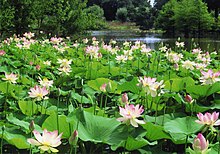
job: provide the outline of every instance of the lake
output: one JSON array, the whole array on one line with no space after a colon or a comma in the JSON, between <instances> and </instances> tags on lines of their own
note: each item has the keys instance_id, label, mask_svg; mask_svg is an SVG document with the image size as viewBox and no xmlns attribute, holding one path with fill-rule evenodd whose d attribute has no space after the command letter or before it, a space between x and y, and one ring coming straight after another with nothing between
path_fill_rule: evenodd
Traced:
<instances>
[{"instance_id":1,"label":"lake","mask_svg":"<svg viewBox=\"0 0 220 154\"><path fill-rule=\"evenodd\" d=\"M171 38L165 37L161 34L151 33L142 33L134 31L128 30L121 31L117 30L105 30L101 31L91 31L90 37L95 37L100 40L105 40L103 41L108 42L112 39L113 39L120 43L120 42L129 41L133 42L137 41L141 41L147 44L150 48L154 49L158 49L158 48L161 44L162 43L172 48L175 46L175 42L176 42L178 38ZM219 38L211 36L212 37L202 38L181 38L180 42L185 42L185 47L189 50L193 48L195 48L195 46L199 47L203 50L212 51L218 51L219 54L220 52L220 36Z\"/></svg>"}]
</instances>

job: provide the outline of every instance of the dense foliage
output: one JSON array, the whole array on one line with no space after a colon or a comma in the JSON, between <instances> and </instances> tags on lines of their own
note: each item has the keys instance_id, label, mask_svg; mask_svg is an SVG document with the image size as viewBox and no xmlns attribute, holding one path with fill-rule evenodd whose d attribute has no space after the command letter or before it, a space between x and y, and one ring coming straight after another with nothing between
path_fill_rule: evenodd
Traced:
<instances>
[{"instance_id":1,"label":"dense foliage","mask_svg":"<svg viewBox=\"0 0 220 154\"><path fill-rule=\"evenodd\" d=\"M108 44L101 42L95 38L79 40L73 43L68 39L53 37L49 39L35 40L33 33L25 33L22 37L14 36L2 41L0 45L0 119L0 143L1 153L31 153L50 152L71 153L124 153L128 152L141 153L188 153L192 154L205 153L217 154L219 150L219 112L213 112L220 109L220 74L219 55L213 51L203 51L198 47L193 48L188 51L184 49L184 42L178 41L173 49L163 46L155 50L148 48L146 44L138 41L133 44L125 41L121 47L117 46L117 42L113 40Z\"/></svg>"},{"instance_id":2,"label":"dense foliage","mask_svg":"<svg viewBox=\"0 0 220 154\"><path fill-rule=\"evenodd\" d=\"M213 25L214 25L214 19L213 17L208 11L206 4L201 1L203 0L194 0L196 1L188 0L177 1L175 0L170 0L169 2L164 5L158 16L157 21L157 26L167 31L167 32L174 31L180 32L184 33L187 38L191 32L192 33L194 34L197 32L201 32L211 30Z\"/></svg>"},{"instance_id":3,"label":"dense foliage","mask_svg":"<svg viewBox=\"0 0 220 154\"><path fill-rule=\"evenodd\" d=\"M97 6L87 7L86 1L82 0L67 1L59 0L52 0L48 1L38 0L33 1L31 0L18 0L10 1L0 0L0 30L2 35L15 34L13 33L20 34L30 30L35 31L38 35L42 31L48 35L50 34L53 35L65 36L78 33L88 29L97 29L105 27L103 10Z\"/></svg>"}]
</instances>

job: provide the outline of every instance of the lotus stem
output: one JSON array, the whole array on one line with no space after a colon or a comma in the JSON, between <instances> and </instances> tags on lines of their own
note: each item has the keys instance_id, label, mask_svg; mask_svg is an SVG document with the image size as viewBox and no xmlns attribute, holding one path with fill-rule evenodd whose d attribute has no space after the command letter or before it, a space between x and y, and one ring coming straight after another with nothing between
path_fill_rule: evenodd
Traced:
<instances>
[{"instance_id":1,"label":"lotus stem","mask_svg":"<svg viewBox=\"0 0 220 154\"><path fill-rule=\"evenodd\" d=\"M108 75L110 78L110 56L108 52Z\"/></svg>"},{"instance_id":2,"label":"lotus stem","mask_svg":"<svg viewBox=\"0 0 220 154\"><path fill-rule=\"evenodd\" d=\"M9 90L9 82L7 82L6 85L6 96L4 104L4 117L6 117L7 103L8 96Z\"/></svg>"},{"instance_id":3,"label":"lotus stem","mask_svg":"<svg viewBox=\"0 0 220 154\"><path fill-rule=\"evenodd\" d=\"M185 151L186 153L188 139L188 135L186 136L185 145Z\"/></svg>"},{"instance_id":4,"label":"lotus stem","mask_svg":"<svg viewBox=\"0 0 220 154\"><path fill-rule=\"evenodd\" d=\"M58 110L59 110L60 96L60 89L58 89L58 95L57 106L57 129L59 133L59 111Z\"/></svg>"},{"instance_id":5,"label":"lotus stem","mask_svg":"<svg viewBox=\"0 0 220 154\"><path fill-rule=\"evenodd\" d=\"M156 106L155 119L155 123L156 123L158 111L159 101L156 101Z\"/></svg>"},{"instance_id":6,"label":"lotus stem","mask_svg":"<svg viewBox=\"0 0 220 154\"><path fill-rule=\"evenodd\" d=\"M35 101L34 100L31 104L32 111L31 114L33 117L34 113L34 109L33 105Z\"/></svg>"},{"instance_id":7,"label":"lotus stem","mask_svg":"<svg viewBox=\"0 0 220 154\"><path fill-rule=\"evenodd\" d=\"M3 137L5 129L5 125L4 127L3 125L2 130L1 143L1 154L3 154Z\"/></svg>"},{"instance_id":8,"label":"lotus stem","mask_svg":"<svg viewBox=\"0 0 220 154\"><path fill-rule=\"evenodd\" d=\"M104 110L103 117L105 114L107 104L108 94L107 95L106 93L105 98Z\"/></svg>"},{"instance_id":9,"label":"lotus stem","mask_svg":"<svg viewBox=\"0 0 220 154\"><path fill-rule=\"evenodd\" d=\"M100 109L102 109L103 99L103 92L101 95L100 105Z\"/></svg>"}]
</instances>

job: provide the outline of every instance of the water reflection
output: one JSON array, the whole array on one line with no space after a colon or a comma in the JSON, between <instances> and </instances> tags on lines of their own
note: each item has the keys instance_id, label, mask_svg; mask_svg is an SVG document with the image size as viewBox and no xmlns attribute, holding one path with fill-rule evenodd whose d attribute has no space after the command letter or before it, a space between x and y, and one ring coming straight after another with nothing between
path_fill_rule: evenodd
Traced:
<instances>
[{"instance_id":1,"label":"water reflection","mask_svg":"<svg viewBox=\"0 0 220 154\"><path fill-rule=\"evenodd\" d=\"M112 39L116 40L118 42L130 41L133 42L137 41L141 41L147 44L150 48L154 49L158 49L160 44L162 43L172 48L175 46L175 42L177 41L177 38L168 38L164 37L160 34L150 33L141 33L134 31L128 31L130 30L124 31L119 31L115 30L111 31L108 30L104 31L91 31L91 37L96 37L100 40L102 40L106 42L108 42ZM181 38L181 41L184 41L187 49L190 50L193 48L199 47L203 50L212 51L218 51L219 54L220 46L220 41L219 39L211 38L206 38L194 39L190 38L184 39L186 38Z\"/></svg>"}]
</instances>

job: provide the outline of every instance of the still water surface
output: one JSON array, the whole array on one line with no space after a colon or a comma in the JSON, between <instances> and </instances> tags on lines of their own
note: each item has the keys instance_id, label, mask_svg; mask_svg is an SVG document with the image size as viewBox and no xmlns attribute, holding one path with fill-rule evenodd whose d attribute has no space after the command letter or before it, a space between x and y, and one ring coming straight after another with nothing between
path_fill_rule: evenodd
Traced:
<instances>
[{"instance_id":1,"label":"still water surface","mask_svg":"<svg viewBox=\"0 0 220 154\"><path fill-rule=\"evenodd\" d=\"M175 46L175 42L176 42L178 38L170 38L162 36L162 34L148 33L142 33L134 31L121 31L115 30L111 31L108 30L104 31L91 31L91 37L95 37L100 40L102 40L106 42L108 42L112 39L113 39L120 43L120 42L129 41L133 42L137 41L141 41L147 44L148 46L149 47L153 49L158 49L158 48L161 44L162 43L172 48ZM186 38L181 38L180 42L185 42L185 47L189 50L196 47L200 47L202 50L211 51L218 51L219 54L220 52L220 38L216 39L211 36L208 38Z\"/></svg>"}]
</instances>

